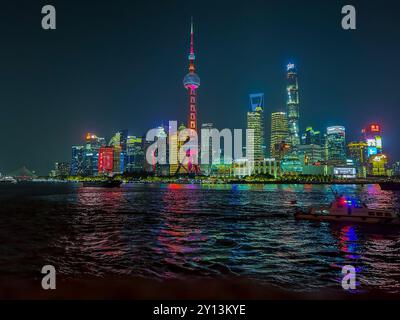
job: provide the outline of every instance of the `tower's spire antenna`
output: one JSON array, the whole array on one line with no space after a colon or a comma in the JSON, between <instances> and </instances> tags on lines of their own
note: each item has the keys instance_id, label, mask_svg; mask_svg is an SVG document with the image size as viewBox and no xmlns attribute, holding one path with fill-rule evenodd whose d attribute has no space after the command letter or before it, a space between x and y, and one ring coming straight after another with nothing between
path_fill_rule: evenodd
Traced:
<instances>
[{"instance_id":1,"label":"tower's spire antenna","mask_svg":"<svg viewBox=\"0 0 400 320\"><path fill-rule=\"evenodd\" d=\"M191 25L190 42L190 54L194 56L194 37L193 20L193 15L191 18Z\"/></svg>"}]
</instances>

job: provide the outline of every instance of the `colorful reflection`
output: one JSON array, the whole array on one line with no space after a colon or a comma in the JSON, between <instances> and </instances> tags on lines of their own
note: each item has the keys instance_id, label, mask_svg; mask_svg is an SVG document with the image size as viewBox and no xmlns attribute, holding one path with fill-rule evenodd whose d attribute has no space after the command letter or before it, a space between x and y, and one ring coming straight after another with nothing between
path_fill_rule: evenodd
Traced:
<instances>
[{"instance_id":1,"label":"colorful reflection","mask_svg":"<svg viewBox=\"0 0 400 320\"><path fill-rule=\"evenodd\" d=\"M311 189L302 186L268 185L262 187L222 185L210 186L140 184L118 189L84 188L75 187L66 193L65 187L58 189L53 186L50 192L35 198L34 202L7 203L0 207L1 219L0 228L5 236L0 243L16 244L9 253L0 257L3 265L11 270L32 269L37 266L29 265L32 254L44 254L45 260L55 264L61 275L90 275L111 276L125 274L141 277L159 278L173 278L205 277L237 274L242 277L273 284L289 290L324 290L333 286L343 293L340 283L343 276L341 272L343 266L351 265L357 268L357 279L361 290L377 289L399 293L400 247L399 230L384 227L296 221L288 211L292 209L296 198L300 207L322 206L332 200L333 195L328 186L315 186ZM333 186L340 194L380 206L393 205L399 207L400 201L398 194L379 190L377 186ZM21 208L19 213L10 215L10 205ZM29 247L29 253L21 258L22 245ZM30 192L36 195L37 187ZM371 192L378 193L371 197Z\"/></svg>"},{"instance_id":2,"label":"colorful reflection","mask_svg":"<svg viewBox=\"0 0 400 320\"><path fill-rule=\"evenodd\" d=\"M116 213L125 208L127 204L122 189L117 189L79 188L77 192L77 202L79 206L86 209L79 218L76 215L72 227L79 229L86 225L87 230L84 234L78 232L71 234L71 241L80 244L80 248L81 254L90 256L94 260L106 258L116 258L121 257L127 252L127 244L124 245L121 236L124 226L124 216ZM113 226L109 229L103 229L97 230L94 226L102 224ZM103 268L99 267L99 272ZM67 245L66 250L70 249Z\"/></svg>"},{"instance_id":3,"label":"colorful reflection","mask_svg":"<svg viewBox=\"0 0 400 320\"><path fill-rule=\"evenodd\" d=\"M196 254L200 249L201 243L207 241L207 237L202 234L202 230L196 226L195 217L191 211L197 204L197 196L193 193L191 185L181 185L169 184L162 197L164 215L163 213L160 217L160 223L152 231L156 236L156 245L154 248L155 252L161 256L166 267L163 272L163 276L168 278L175 277L177 270L190 272L191 268L189 264L198 262L201 258Z\"/></svg>"},{"instance_id":4,"label":"colorful reflection","mask_svg":"<svg viewBox=\"0 0 400 320\"><path fill-rule=\"evenodd\" d=\"M126 205L126 201L122 189L110 189L90 187L82 187L77 189L77 193L76 197L77 203L85 207L90 208L101 208L105 210L117 210L118 208L122 208Z\"/></svg>"},{"instance_id":5,"label":"colorful reflection","mask_svg":"<svg viewBox=\"0 0 400 320\"><path fill-rule=\"evenodd\" d=\"M358 254L358 237L354 226L343 226L340 232L339 243L339 250L344 253L346 258L354 260L361 258Z\"/></svg>"}]
</instances>

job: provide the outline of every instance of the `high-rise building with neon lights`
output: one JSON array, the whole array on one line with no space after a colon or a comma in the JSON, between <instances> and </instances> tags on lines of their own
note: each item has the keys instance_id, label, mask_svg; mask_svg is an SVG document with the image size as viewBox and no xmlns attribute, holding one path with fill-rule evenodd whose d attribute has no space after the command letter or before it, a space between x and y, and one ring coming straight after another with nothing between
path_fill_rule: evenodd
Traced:
<instances>
[{"instance_id":1,"label":"high-rise building with neon lights","mask_svg":"<svg viewBox=\"0 0 400 320\"><path fill-rule=\"evenodd\" d=\"M83 174L87 176L94 176L98 175L98 159L100 146L101 147L106 145L105 139L98 137L94 134L90 133L87 133L86 138L86 143L84 149L84 157L83 161L84 163L84 167Z\"/></svg>"},{"instance_id":2,"label":"high-rise building with neon lights","mask_svg":"<svg viewBox=\"0 0 400 320\"><path fill-rule=\"evenodd\" d=\"M346 132L345 127L341 126L332 126L327 128L326 141L325 140L326 146L326 158L329 164L346 164Z\"/></svg>"},{"instance_id":3,"label":"high-rise building with neon lights","mask_svg":"<svg viewBox=\"0 0 400 320\"><path fill-rule=\"evenodd\" d=\"M298 82L297 71L296 66L292 63L287 64L287 110L289 133L289 142L292 147L296 147L300 144L300 140L299 117L300 117L299 110L299 95Z\"/></svg>"},{"instance_id":4,"label":"high-rise building with neon lights","mask_svg":"<svg viewBox=\"0 0 400 320\"><path fill-rule=\"evenodd\" d=\"M101 175L105 175L112 174L113 170L114 158L114 148L112 147L102 147L99 149L98 166L98 174Z\"/></svg>"},{"instance_id":5,"label":"high-rise building with neon lights","mask_svg":"<svg viewBox=\"0 0 400 320\"><path fill-rule=\"evenodd\" d=\"M372 123L362 130L363 138L363 139L368 145L367 153L368 157L369 158L374 155L383 153L382 138L382 129L381 125L376 123Z\"/></svg>"}]
</instances>

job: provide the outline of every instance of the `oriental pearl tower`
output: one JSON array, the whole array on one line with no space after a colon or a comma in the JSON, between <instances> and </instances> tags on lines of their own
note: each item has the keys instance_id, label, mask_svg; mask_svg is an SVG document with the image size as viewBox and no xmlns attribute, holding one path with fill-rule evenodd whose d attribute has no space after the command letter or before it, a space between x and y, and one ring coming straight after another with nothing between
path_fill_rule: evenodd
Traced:
<instances>
[{"instance_id":1,"label":"oriental pearl tower","mask_svg":"<svg viewBox=\"0 0 400 320\"><path fill-rule=\"evenodd\" d=\"M188 129L194 130L197 134L197 90L200 85L200 77L194 72L196 71L195 66L194 38L193 23L193 17L191 20L190 45L190 52L188 57L189 63L189 73L185 76L183 80L183 84L185 88L188 92L189 102L189 108ZM200 174L200 168L198 164L193 164L189 161L187 169L188 173ZM193 149L189 149L187 153L188 157L194 156L197 148Z\"/></svg>"}]
</instances>

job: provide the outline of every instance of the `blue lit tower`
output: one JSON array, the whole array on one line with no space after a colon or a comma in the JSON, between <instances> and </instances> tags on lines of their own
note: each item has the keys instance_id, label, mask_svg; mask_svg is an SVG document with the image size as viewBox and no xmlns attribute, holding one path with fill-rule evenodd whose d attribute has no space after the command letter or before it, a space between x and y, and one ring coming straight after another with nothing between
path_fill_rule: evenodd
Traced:
<instances>
[{"instance_id":1,"label":"blue lit tower","mask_svg":"<svg viewBox=\"0 0 400 320\"><path fill-rule=\"evenodd\" d=\"M293 63L289 63L287 66L287 110L289 133L289 142L292 147L296 147L300 144L299 115L299 99L298 86L297 69Z\"/></svg>"},{"instance_id":2,"label":"blue lit tower","mask_svg":"<svg viewBox=\"0 0 400 320\"><path fill-rule=\"evenodd\" d=\"M73 146L72 148L72 152L71 167L70 174L73 176L83 175L84 165L84 150L85 152L84 146Z\"/></svg>"},{"instance_id":3,"label":"blue lit tower","mask_svg":"<svg viewBox=\"0 0 400 320\"><path fill-rule=\"evenodd\" d=\"M120 145L121 149L120 160L120 172L125 172L127 167L127 146L128 130L124 129L126 130L123 130L119 131L120 137Z\"/></svg>"},{"instance_id":4,"label":"blue lit tower","mask_svg":"<svg viewBox=\"0 0 400 320\"><path fill-rule=\"evenodd\" d=\"M196 71L195 66L194 38L193 23L193 18L191 22L190 43L190 52L188 57L189 61L189 73L184 77L183 82L184 87L188 90L189 103L189 107L188 128L197 132L197 90L200 85L200 77L194 72ZM187 171L191 173L200 173L199 165L189 163L188 166ZM188 150L188 156L193 155L194 150Z\"/></svg>"}]
</instances>

